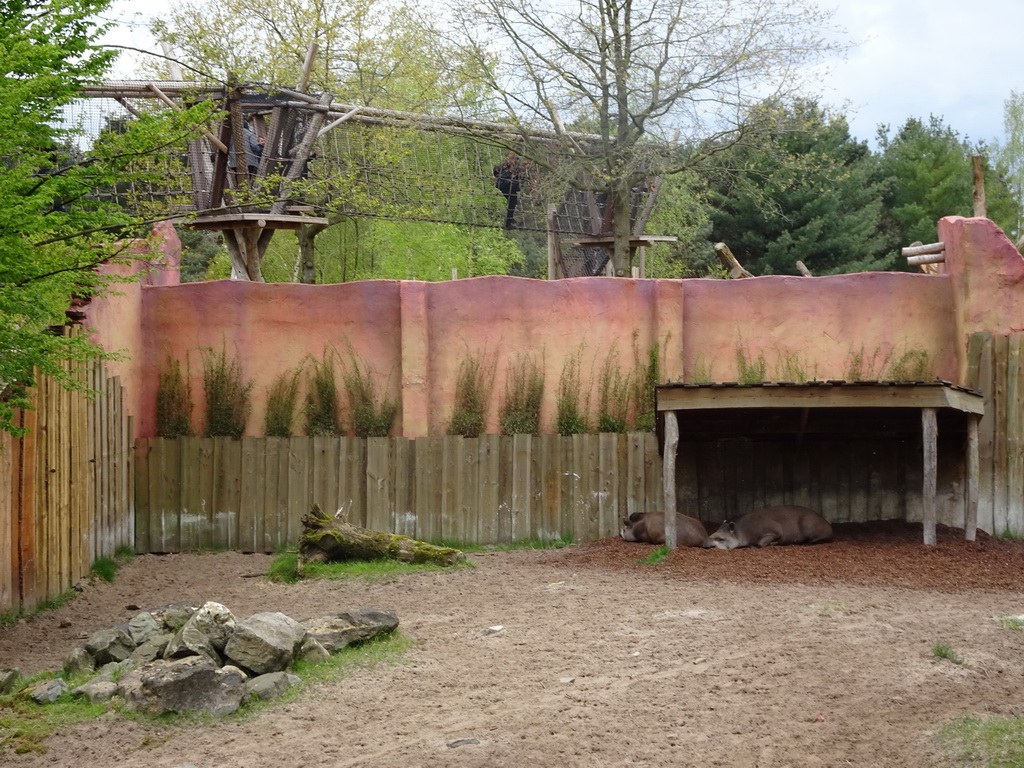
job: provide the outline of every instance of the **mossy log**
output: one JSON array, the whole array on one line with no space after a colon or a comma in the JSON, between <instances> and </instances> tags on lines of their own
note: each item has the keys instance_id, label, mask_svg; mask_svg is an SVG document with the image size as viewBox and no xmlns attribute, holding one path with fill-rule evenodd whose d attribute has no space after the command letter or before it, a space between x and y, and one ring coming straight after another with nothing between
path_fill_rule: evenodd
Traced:
<instances>
[{"instance_id":1,"label":"mossy log","mask_svg":"<svg viewBox=\"0 0 1024 768\"><path fill-rule=\"evenodd\" d=\"M393 559L403 562L449 566L464 562L466 558L462 552L453 548L435 546L409 537L372 530L350 524L344 518L331 516L322 511L318 504L314 504L309 513L302 519L303 531L298 540L298 555L301 563L336 562L355 560Z\"/></svg>"}]
</instances>

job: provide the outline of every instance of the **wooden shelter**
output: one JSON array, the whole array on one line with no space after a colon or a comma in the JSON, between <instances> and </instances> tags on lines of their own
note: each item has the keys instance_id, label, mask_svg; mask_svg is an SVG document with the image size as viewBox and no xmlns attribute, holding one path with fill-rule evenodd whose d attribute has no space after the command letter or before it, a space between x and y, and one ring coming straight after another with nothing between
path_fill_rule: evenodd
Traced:
<instances>
[{"instance_id":1,"label":"wooden shelter","mask_svg":"<svg viewBox=\"0 0 1024 768\"><path fill-rule=\"evenodd\" d=\"M979 462L978 425L985 408L981 393L944 382L865 382L821 381L802 384L768 383L753 385L668 383L655 386L656 408L662 453L667 542L675 543L676 481L677 454L681 436L687 439L716 439L726 437L755 437L766 450L776 449L783 443L810 451L822 438L885 441L919 437L922 445L922 487L924 544L936 544L936 493L938 469L938 433L966 433L963 452L967 491L965 537L974 541L977 523Z\"/></svg>"}]
</instances>

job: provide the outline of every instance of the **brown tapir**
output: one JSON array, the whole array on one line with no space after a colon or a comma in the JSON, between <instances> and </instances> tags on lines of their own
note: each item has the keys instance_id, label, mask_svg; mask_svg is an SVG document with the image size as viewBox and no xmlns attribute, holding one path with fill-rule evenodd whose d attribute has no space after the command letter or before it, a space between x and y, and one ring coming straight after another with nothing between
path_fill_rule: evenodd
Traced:
<instances>
[{"instance_id":1,"label":"brown tapir","mask_svg":"<svg viewBox=\"0 0 1024 768\"><path fill-rule=\"evenodd\" d=\"M628 518L623 519L620 535L625 541L658 544L665 544L665 516L663 512L643 513L632 513ZM699 520L682 514L676 513L676 546L695 547L701 546L708 536L706 530Z\"/></svg>"},{"instance_id":2,"label":"brown tapir","mask_svg":"<svg viewBox=\"0 0 1024 768\"><path fill-rule=\"evenodd\" d=\"M766 508L745 515L734 521L724 521L719 529L708 537L701 545L706 548L732 549L751 546L762 547L773 545L800 544L813 544L827 541L832 538L832 526L820 514L806 507L785 505Z\"/></svg>"}]
</instances>

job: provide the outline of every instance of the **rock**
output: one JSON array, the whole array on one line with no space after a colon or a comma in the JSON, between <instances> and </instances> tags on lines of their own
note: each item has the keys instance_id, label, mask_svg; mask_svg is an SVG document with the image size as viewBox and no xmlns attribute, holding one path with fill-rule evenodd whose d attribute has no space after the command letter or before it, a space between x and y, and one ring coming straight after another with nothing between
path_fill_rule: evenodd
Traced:
<instances>
[{"instance_id":1,"label":"rock","mask_svg":"<svg viewBox=\"0 0 1024 768\"><path fill-rule=\"evenodd\" d=\"M0 695L8 695L13 693L18 682L22 677L20 671L16 669L2 669L0 672Z\"/></svg>"},{"instance_id":2,"label":"rock","mask_svg":"<svg viewBox=\"0 0 1024 768\"><path fill-rule=\"evenodd\" d=\"M150 612L141 612L128 621L128 632L136 646L140 645L152 637L164 632L163 622L159 622Z\"/></svg>"},{"instance_id":3,"label":"rock","mask_svg":"<svg viewBox=\"0 0 1024 768\"><path fill-rule=\"evenodd\" d=\"M237 623L235 630L224 649L227 658L258 675L285 670L292 664L306 636L306 629L293 619L279 612L269 612L256 614Z\"/></svg>"},{"instance_id":4,"label":"rock","mask_svg":"<svg viewBox=\"0 0 1024 768\"><path fill-rule=\"evenodd\" d=\"M87 674L93 672L96 666L93 656L87 651L85 647L79 646L72 650L64 660L62 668L66 675L71 676L78 674Z\"/></svg>"},{"instance_id":5,"label":"rock","mask_svg":"<svg viewBox=\"0 0 1024 768\"><path fill-rule=\"evenodd\" d=\"M111 662L102 666L97 670L97 674L92 681L113 681L139 666L129 658L121 662Z\"/></svg>"},{"instance_id":6,"label":"rock","mask_svg":"<svg viewBox=\"0 0 1024 768\"><path fill-rule=\"evenodd\" d=\"M245 683L246 692L245 701L256 700L269 700L278 698L288 690L291 686L300 681L298 677L284 672L273 672L253 678Z\"/></svg>"},{"instance_id":7,"label":"rock","mask_svg":"<svg viewBox=\"0 0 1024 768\"><path fill-rule=\"evenodd\" d=\"M174 634L178 632L201 606L189 601L182 601L148 611L158 623L163 627L162 631Z\"/></svg>"},{"instance_id":8,"label":"rock","mask_svg":"<svg viewBox=\"0 0 1024 768\"><path fill-rule=\"evenodd\" d=\"M90 636L85 645L85 649L93 658L97 666L112 662L118 662L129 658L135 646L129 634L124 630L117 628L98 630Z\"/></svg>"},{"instance_id":9,"label":"rock","mask_svg":"<svg viewBox=\"0 0 1024 768\"><path fill-rule=\"evenodd\" d=\"M202 713L220 716L236 711L241 704L245 691L244 680L237 670L220 668L209 658L202 656L191 656L181 659L153 661L131 672L119 681L118 694L124 698L126 709L140 711L154 716L169 712L178 713Z\"/></svg>"},{"instance_id":10,"label":"rock","mask_svg":"<svg viewBox=\"0 0 1024 768\"><path fill-rule=\"evenodd\" d=\"M170 634L158 634L149 638L142 643L132 652L131 659L138 664L143 664L163 657L166 647L173 636Z\"/></svg>"},{"instance_id":11,"label":"rock","mask_svg":"<svg viewBox=\"0 0 1024 768\"><path fill-rule=\"evenodd\" d=\"M313 664L325 663L330 658L330 654L322 644L312 636L307 634L297 654L297 658L305 662Z\"/></svg>"},{"instance_id":12,"label":"rock","mask_svg":"<svg viewBox=\"0 0 1024 768\"><path fill-rule=\"evenodd\" d=\"M118 683L108 680L93 680L72 690L72 696L86 699L91 703L97 703L109 700L117 693L118 687Z\"/></svg>"},{"instance_id":13,"label":"rock","mask_svg":"<svg viewBox=\"0 0 1024 768\"><path fill-rule=\"evenodd\" d=\"M218 664L222 661L221 654L236 625L236 619L228 609L219 603L207 602L192 615L168 643L163 654L163 658L173 658L194 655L206 656Z\"/></svg>"},{"instance_id":14,"label":"rock","mask_svg":"<svg viewBox=\"0 0 1024 768\"><path fill-rule=\"evenodd\" d=\"M304 624L309 633L327 649L330 653L334 653L349 645L366 641L380 634L393 632L400 622L394 613L370 609L358 609L360 610L345 611L319 618L307 619Z\"/></svg>"},{"instance_id":15,"label":"rock","mask_svg":"<svg viewBox=\"0 0 1024 768\"><path fill-rule=\"evenodd\" d=\"M60 678L41 681L24 692L38 704L47 704L55 702L62 694L68 691L68 687L67 682Z\"/></svg>"}]
</instances>

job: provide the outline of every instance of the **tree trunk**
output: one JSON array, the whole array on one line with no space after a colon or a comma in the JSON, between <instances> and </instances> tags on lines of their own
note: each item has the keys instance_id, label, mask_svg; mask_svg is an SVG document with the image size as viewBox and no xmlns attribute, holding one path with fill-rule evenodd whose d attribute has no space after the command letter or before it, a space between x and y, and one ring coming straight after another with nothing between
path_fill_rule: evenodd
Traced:
<instances>
[{"instance_id":1,"label":"tree trunk","mask_svg":"<svg viewBox=\"0 0 1024 768\"><path fill-rule=\"evenodd\" d=\"M613 273L616 277L629 276L629 270L631 258L630 249L631 228L630 223L630 190L623 180L617 180L614 186L612 195L614 244L612 257Z\"/></svg>"},{"instance_id":2,"label":"tree trunk","mask_svg":"<svg viewBox=\"0 0 1024 768\"><path fill-rule=\"evenodd\" d=\"M415 540L409 537L371 530L352 525L341 518L331 516L323 512L316 503L302 521L303 531L299 538L299 563L338 562L354 560L392 559L410 563L426 563L444 566L450 566L466 561L465 555L457 549L436 546Z\"/></svg>"},{"instance_id":3,"label":"tree trunk","mask_svg":"<svg viewBox=\"0 0 1024 768\"><path fill-rule=\"evenodd\" d=\"M315 265L315 237L329 226L324 224L301 225L297 233L300 255L301 272L299 282L305 284L315 284L316 280Z\"/></svg>"}]
</instances>

